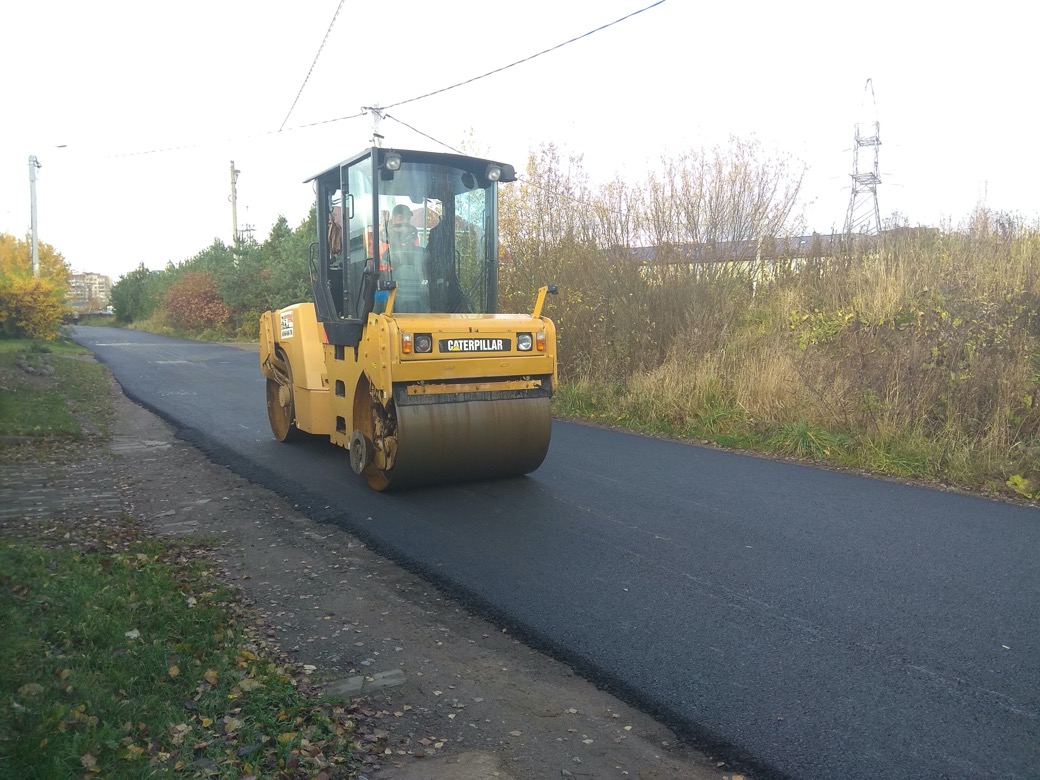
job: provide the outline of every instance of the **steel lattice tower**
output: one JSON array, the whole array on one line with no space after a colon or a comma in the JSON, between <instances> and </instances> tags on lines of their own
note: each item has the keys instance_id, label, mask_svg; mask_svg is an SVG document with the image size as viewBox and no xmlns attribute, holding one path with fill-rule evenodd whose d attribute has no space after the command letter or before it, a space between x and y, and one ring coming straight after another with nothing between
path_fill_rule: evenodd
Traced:
<instances>
[{"instance_id":1,"label":"steel lattice tower","mask_svg":"<svg viewBox=\"0 0 1040 780\"><path fill-rule=\"evenodd\" d=\"M879 121L873 121L873 135L867 136L863 135L860 124L856 123L853 156L852 187L844 231L846 235L861 234L879 234L881 229L880 213L877 198L877 188L880 183L879 168L879 150L880 144ZM873 157L871 170L860 170L860 151L865 148L872 149Z\"/></svg>"}]
</instances>

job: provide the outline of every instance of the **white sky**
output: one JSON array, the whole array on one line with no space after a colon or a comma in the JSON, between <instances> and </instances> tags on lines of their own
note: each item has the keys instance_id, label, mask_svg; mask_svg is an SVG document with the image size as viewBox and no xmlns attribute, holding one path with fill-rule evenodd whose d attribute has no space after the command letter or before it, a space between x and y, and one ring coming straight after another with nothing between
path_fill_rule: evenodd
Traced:
<instances>
[{"instance_id":1,"label":"white sky","mask_svg":"<svg viewBox=\"0 0 1040 780\"><path fill-rule=\"evenodd\" d=\"M0 98L0 231L24 238L30 227L29 154L38 156L38 236L61 252L74 269L118 277L144 262L150 269L187 259L219 239L231 242L230 160L238 167L238 226L253 225L260 241L280 214L294 227L306 217L313 195L303 180L370 145L370 117L300 127L358 113L363 105L391 105L500 68L650 5L653 0L442 0L346 1L283 133L279 130L315 57L340 0L181 0L177 3L37 0L0 3ZM732 134L757 137L767 149L795 157L809 166L803 193L810 230L841 229L848 204L854 123L881 121L879 204L883 218L898 210L914 224L960 223L979 202L1035 219L1040 210L1040 190L1035 183L1035 39L1040 13L1034 3L813 2L667 2L575 43L464 87L390 110L390 114L437 140L524 167L529 150L549 141L583 157L594 182L621 176L636 184L661 156L723 143ZM388 119L381 127L389 145L445 151L443 147ZM866 79L872 79L877 104L864 100Z\"/></svg>"}]
</instances>

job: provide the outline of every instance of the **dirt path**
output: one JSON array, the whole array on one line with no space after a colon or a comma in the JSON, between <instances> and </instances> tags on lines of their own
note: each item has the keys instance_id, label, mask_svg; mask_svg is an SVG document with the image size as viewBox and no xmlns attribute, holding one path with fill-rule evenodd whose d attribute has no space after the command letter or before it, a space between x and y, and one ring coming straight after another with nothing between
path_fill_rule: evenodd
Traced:
<instances>
[{"instance_id":1,"label":"dirt path","mask_svg":"<svg viewBox=\"0 0 1040 780\"><path fill-rule=\"evenodd\" d=\"M365 696L372 728L386 746L381 759L361 772L367 780L542 780L555 777L719 780L738 777L728 767L678 744L670 730L577 677L566 667L527 648L497 627L468 614L425 582L377 555L339 527L313 523L272 492L239 477L176 438L166 423L118 394L116 427L109 447L91 464L73 468L63 477L37 473L38 490L25 492L25 475L0 474L26 513L44 500L48 489L61 489L64 500L113 504L114 496L160 534L203 537L215 545L220 564L255 610L260 632L297 662L314 668L312 678L328 695Z\"/></svg>"}]
</instances>

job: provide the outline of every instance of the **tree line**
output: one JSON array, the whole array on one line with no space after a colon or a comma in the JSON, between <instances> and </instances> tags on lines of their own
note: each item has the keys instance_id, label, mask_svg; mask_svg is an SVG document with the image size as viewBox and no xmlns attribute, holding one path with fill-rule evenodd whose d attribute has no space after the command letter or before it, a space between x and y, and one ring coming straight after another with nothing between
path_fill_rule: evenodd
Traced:
<instances>
[{"instance_id":1,"label":"tree line","mask_svg":"<svg viewBox=\"0 0 1040 780\"><path fill-rule=\"evenodd\" d=\"M256 338L259 316L265 311L312 298L309 282L308 261L309 246L315 235L315 213L313 208L308 217L294 230L283 216L279 218L263 242L243 241L233 248L218 240L194 256L178 264L170 263L161 271L150 271L142 265L117 281L112 290L112 303L117 322L205 338Z\"/></svg>"}]
</instances>

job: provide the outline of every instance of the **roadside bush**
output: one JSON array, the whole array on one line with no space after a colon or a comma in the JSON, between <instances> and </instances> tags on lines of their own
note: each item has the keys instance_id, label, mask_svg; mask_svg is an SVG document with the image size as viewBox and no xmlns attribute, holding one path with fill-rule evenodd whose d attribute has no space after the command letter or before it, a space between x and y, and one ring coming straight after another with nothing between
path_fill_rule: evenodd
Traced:
<instances>
[{"instance_id":1,"label":"roadside bush","mask_svg":"<svg viewBox=\"0 0 1040 780\"><path fill-rule=\"evenodd\" d=\"M183 330L198 331L215 328L224 324L229 318L229 310L219 294L212 274L207 271L190 271L181 275L168 289L164 298L164 307L167 319L176 328Z\"/></svg>"},{"instance_id":2,"label":"roadside bush","mask_svg":"<svg viewBox=\"0 0 1040 780\"><path fill-rule=\"evenodd\" d=\"M63 290L48 278L20 277L0 279L0 338L23 338L52 340L57 337L64 318L69 311L63 300Z\"/></svg>"}]
</instances>

